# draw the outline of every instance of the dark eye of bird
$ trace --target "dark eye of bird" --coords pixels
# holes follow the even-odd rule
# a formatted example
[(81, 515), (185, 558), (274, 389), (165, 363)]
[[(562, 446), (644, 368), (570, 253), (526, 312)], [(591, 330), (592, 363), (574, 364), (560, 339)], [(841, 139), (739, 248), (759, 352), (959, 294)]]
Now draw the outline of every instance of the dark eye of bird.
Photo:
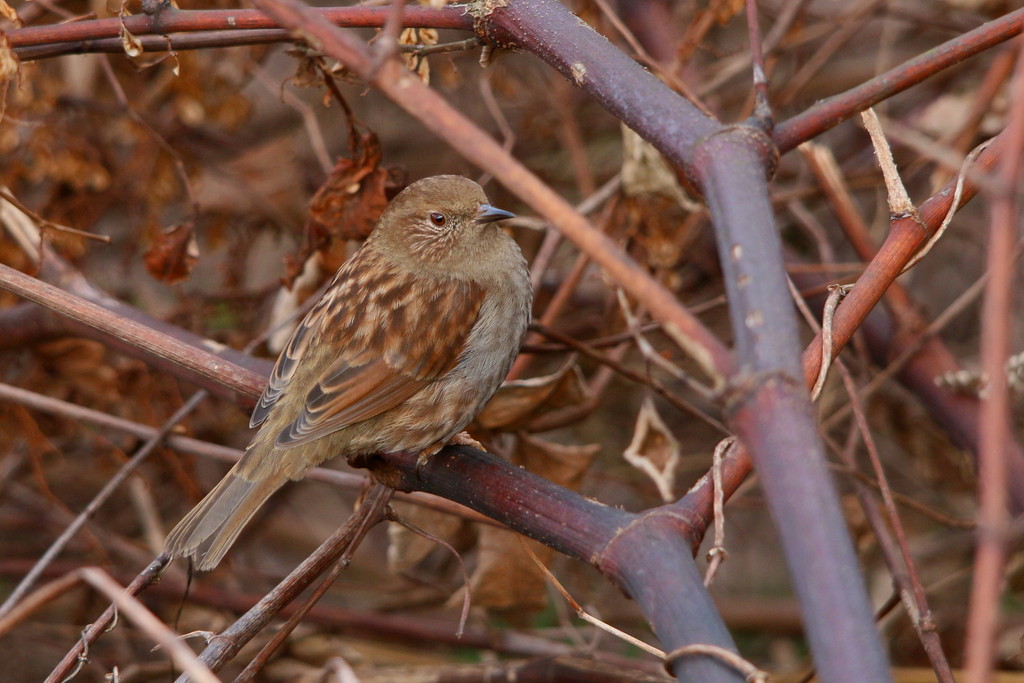
[(429, 217), (431, 221), (434, 225), (439, 227), (444, 225), (446, 222), (446, 218), (444, 214), (437, 212), (432, 212)]

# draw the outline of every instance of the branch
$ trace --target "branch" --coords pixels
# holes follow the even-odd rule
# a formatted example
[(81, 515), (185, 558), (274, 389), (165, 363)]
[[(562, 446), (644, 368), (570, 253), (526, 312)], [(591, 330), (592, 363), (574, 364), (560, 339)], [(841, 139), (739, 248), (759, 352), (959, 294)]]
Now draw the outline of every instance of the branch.
[[(422, 490), (462, 503), (562, 553), (591, 564), (638, 602), (664, 644), (693, 643), (716, 644), (735, 652), (735, 648), (705, 588), (692, 555), (699, 539), (691, 534), (692, 520), (669, 507), (654, 508), (641, 514), (633, 514), (595, 502), (490, 455), (464, 446), (446, 447), (417, 470), (415, 453), (390, 454), (366, 463), (378, 480), (401, 491)], [(674, 667), (681, 680), (711, 681), (743, 679), (713, 656), (682, 657)], [(571, 530), (565, 523), (572, 519)]]
[(128, 344), (152, 358), (162, 359), (178, 370), (182, 377), (200, 386), (233, 398), (242, 405), (253, 405), (266, 383), (265, 376), (242, 367), (162, 332), (24, 274), (4, 264), (0, 264), (0, 287), (37, 303), (76, 322), (100, 331), (108, 337)]
[[(80, 51), (106, 51), (95, 48), (116, 41), (117, 51), (124, 51), (120, 36), (122, 27), (142, 42), (144, 48), (165, 51), (174, 47), (174, 41), (187, 41), (184, 36), (168, 34), (217, 32), (218, 38), (234, 37), (239, 41), (233, 45), (291, 39), (289, 32), (281, 29), (281, 24), (263, 12), (256, 10), (180, 10), (168, 6), (152, 14), (143, 14), (120, 18), (109, 18), (22, 28), (5, 32), (10, 45), (20, 59), (35, 59)], [(443, 8), (413, 6), (405, 8), (402, 18), (403, 25), (412, 28), (442, 28), (472, 30), (472, 21), (462, 8), (452, 6)], [(389, 11), (389, 7), (340, 7), (314, 10), (330, 22), (354, 28), (378, 28), (384, 25)]]
[(861, 111), (898, 93), (970, 57), (1011, 38), (1024, 31), (1024, 8), (1003, 16), (942, 44), (846, 92), (828, 98), (776, 127), (773, 134), (773, 139), (781, 152), (786, 152), (830, 129)]

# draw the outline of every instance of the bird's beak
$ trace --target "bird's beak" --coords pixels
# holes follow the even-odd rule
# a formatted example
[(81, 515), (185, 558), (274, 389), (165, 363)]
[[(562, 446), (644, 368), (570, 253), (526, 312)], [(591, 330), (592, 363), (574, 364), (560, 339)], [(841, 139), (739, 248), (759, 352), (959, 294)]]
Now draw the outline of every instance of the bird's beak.
[(489, 223), (505, 219), (514, 218), (515, 214), (492, 206), (487, 204), (481, 204), (475, 219), (478, 224), (482, 224)]

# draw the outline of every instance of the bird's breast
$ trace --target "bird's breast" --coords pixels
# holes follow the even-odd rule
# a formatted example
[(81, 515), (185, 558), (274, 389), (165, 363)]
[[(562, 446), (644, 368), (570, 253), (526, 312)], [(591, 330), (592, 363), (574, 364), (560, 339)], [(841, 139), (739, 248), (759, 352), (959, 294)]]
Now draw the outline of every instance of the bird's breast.
[(457, 367), (453, 369), (453, 375), (478, 385), (477, 389), (483, 397), (476, 409), (480, 409), (506, 376), (523, 340), (529, 323), (532, 298), (528, 274), (523, 261), (520, 267), (508, 273), (509, 280), (498, 287), (490, 286), (487, 294)]

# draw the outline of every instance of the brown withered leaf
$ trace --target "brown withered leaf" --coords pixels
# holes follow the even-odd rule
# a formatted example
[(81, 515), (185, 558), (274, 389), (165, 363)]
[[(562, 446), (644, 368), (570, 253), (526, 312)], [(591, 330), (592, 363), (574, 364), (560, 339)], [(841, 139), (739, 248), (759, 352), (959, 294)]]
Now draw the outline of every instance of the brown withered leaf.
[(0, 83), (6, 84), (8, 81), (12, 80), (19, 74), (20, 68), (20, 63), (18, 59), (10, 45), (6, 34), (0, 34)]
[(345, 257), (344, 249), (330, 249), (331, 245), (349, 240), (363, 239), (369, 235), (389, 200), (404, 183), (400, 173), (395, 170), (381, 167), (382, 152), (376, 135), (370, 131), (361, 131), (352, 123), (349, 139), (353, 158), (340, 158), (328, 177), (312, 198), (306, 226), (307, 238), (300, 252), (288, 257), (285, 281), (287, 286), (299, 275), (312, 252), (321, 251), (325, 261), (324, 266), (330, 273), (338, 268)]
[(103, 344), (90, 340), (75, 338), (66, 338), (38, 344), (34, 349), (43, 367), (56, 379), (48, 384), (48, 388), (57, 398), (67, 398), (77, 394), (84, 394), (102, 401), (106, 404), (122, 400), (118, 391), (118, 374), (107, 359), (107, 349)]
[(630, 254), (650, 268), (662, 282), (672, 290), (678, 287), (676, 268), (683, 262), (699, 234), (699, 208), (682, 187), (677, 176), (661, 154), (651, 145), (626, 126), (622, 126), (623, 145), (622, 192), (615, 200), (611, 223), (621, 227)]
[[(478, 546), (478, 562), (469, 582), (474, 607), (483, 607), (501, 612), (518, 626), (526, 626), (523, 622), (530, 614), (543, 608), (546, 603), (546, 576), (523, 546), (524, 542), (545, 565), (549, 564), (554, 554), (553, 550), (535, 541), (522, 539), (513, 532), (495, 527), (481, 528)], [(452, 607), (460, 605), (463, 599), (463, 591), (459, 590), (447, 603)]]
[(575, 445), (558, 444), (525, 434), (520, 432), (514, 462), (524, 467), (531, 472), (562, 486), (574, 490), (578, 489), (584, 474), (589, 470), (601, 448), (599, 444)]
[[(436, 581), (452, 559), (450, 550), (433, 540), (415, 532), (400, 524), (391, 524), (388, 528), (389, 545), (387, 555), (388, 566), (391, 571), (430, 582)], [(456, 548), (466, 547), (467, 522), (452, 514), (430, 509), (420, 505), (395, 501), (390, 504), (395, 512), (408, 524), (450, 544)]]
[(590, 398), (590, 391), (573, 357), (554, 374), (523, 380), (517, 380), (503, 384), (475, 419), (476, 424), (483, 428), (493, 430), (512, 431), (522, 427), (538, 416), (551, 410), (585, 402)]
[(194, 231), (194, 225), (191, 222), (174, 226), (159, 232), (153, 244), (147, 251), (144, 258), (147, 270), (156, 279), (168, 285), (180, 283), (188, 278), (199, 259), (199, 250)]
[[(546, 567), (553, 556), (553, 550), (534, 541), (522, 539), (512, 532), (494, 527), (481, 527), (478, 548), (478, 562), (470, 581), (473, 604), (501, 611), (511, 618), (542, 608), (546, 601), (546, 576), (537, 563), (523, 547), (525, 543)], [(562, 445), (521, 434), (514, 460), (532, 472), (572, 490), (578, 489), (583, 476), (591, 466), (600, 449), (599, 445)], [(452, 599), (449, 604), (456, 605), (460, 595)]]
[(667, 427), (657, 411), (652, 399), (648, 396), (641, 407), (632, 441), (625, 451), (624, 456), (629, 463), (650, 477), (657, 487), (660, 495), (666, 503), (674, 499), (674, 484), (680, 457), (680, 444)]
[(16, 11), (9, 4), (6, 0), (0, 0), (0, 18), (11, 23), (15, 26), (21, 28), (23, 24)]
[(341, 158), (310, 202), (309, 227), (343, 239), (363, 239), (369, 234), (387, 204), (386, 186), (388, 178), (388, 172), (381, 168), (382, 153), (378, 139), (372, 131), (359, 132), (354, 158)]
[[(285, 50), (285, 54), (295, 59), (296, 70), (285, 82), (296, 87), (311, 88), (319, 88), (323, 86), (325, 77), (336, 78), (355, 83), (358, 79), (341, 63), (329, 59), (314, 48), (304, 44), (296, 44)], [(324, 106), (328, 106), (331, 99), (330, 93), (325, 93)]]
[(723, 25), (729, 22), (736, 15), (743, 10), (744, 4), (744, 0), (717, 0), (717, 2), (713, 2), (710, 8), (713, 13), (718, 24)]
[[(438, 44), (438, 33), (436, 29), (426, 28), (406, 28), (401, 33), (398, 39), (399, 45), (421, 45), (426, 46)], [(426, 56), (410, 53), (402, 53), (402, 58), (408, 69), (414, 73), (426, 84), (430, 84), (430, 67)]]
[(323, 71), (326, 67), (326, 61), (322, 55), (304, 44), (299, 44), (285, 50), (285, 54), (295, 59), (296, 70), (294, 74), (288, 78), (286, 82), (296, 87), (320, 87), (323, 83)]
[(124, 18), (131, 15), (127, 8), (127, 3), (124, 3), (119, 13), (120, 23), (119, 35), (123, 49), (128, 57), (137, 57), (143, 53), (143, 47), (141, 42), (136, 36), (129, 32), (124, 22)]

